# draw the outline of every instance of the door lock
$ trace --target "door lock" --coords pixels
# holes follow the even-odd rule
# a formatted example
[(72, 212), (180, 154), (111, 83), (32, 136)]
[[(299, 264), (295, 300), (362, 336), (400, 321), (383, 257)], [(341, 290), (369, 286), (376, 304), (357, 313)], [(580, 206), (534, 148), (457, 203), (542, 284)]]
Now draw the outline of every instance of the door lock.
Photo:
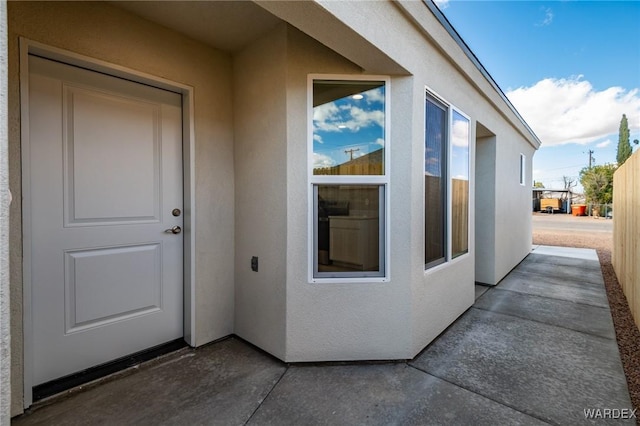
[(181, 210), (178, 208), (176, 208), (172, 210), (172, 215), (175, 217), (177, 217), (181, 215)]
[(180, 234), (182, 230), (180, 226), (175, 226), (173, 227), (164, 231), (165, 233)]

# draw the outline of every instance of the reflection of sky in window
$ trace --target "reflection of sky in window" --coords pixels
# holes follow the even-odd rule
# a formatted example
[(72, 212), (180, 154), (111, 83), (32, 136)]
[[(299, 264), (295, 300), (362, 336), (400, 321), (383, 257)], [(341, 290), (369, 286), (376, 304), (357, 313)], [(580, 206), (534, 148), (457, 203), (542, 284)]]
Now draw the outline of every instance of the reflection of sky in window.
[(385, 86), (366, 91), (314, 107), (313, 114), (313, 136), (314, 168), (329, 167), (335, 166), (378, 150), (384, 147), (384, 134), (385, 112), (384, 108)]
[(460, 179), (469, 180), (469, 120), (457, 112), (453, 110), (453, 123), (451, 133), (452, 152), (451, 169), (451, 177), (454, 179)]
[(426, 104), (425, 155), (425, 175), (438, 177), (442, 176), (443, 170), (443, 165), (442, 150), (445, 143), (443, 139), (446, 132), (445, 128), (446, 122), (446, 111), (439, 106), (429, 100)]

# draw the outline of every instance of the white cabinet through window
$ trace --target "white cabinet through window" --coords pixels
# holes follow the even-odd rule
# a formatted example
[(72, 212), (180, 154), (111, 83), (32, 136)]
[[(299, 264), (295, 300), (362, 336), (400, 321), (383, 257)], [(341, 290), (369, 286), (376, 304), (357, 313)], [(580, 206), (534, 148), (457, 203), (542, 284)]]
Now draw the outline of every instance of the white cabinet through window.
[(364, 271), (378, 268), (379, 260), (378, 234), (379, 230), (378, 217), (357, 216), (329, 216), (330, 237), (329, 240), (330, 246), (329, 250), (330, 258), (334, 263), (339, 262), (355, 266)]

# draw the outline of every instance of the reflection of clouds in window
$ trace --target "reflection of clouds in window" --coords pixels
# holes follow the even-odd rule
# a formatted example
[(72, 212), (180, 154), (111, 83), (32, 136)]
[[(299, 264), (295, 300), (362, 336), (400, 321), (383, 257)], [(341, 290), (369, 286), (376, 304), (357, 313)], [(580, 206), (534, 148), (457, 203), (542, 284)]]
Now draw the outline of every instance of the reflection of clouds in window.
[(469, 124), (468, 120), (464, 119), (460, 119), (461, 116), (456, 116), (456, 113), (454, 113), (454, 117), (452, 129), (451, 139), (453, 146), (462, 147), (468, 147), (469, 143)]
[(453, 179), (464, 180), (469, 180), (469, 120), (454, 110), (453, 115), (453, 120), (451, 132), (452, 152), (451, 173)]
[(335, 102), (331, 102), (314, 108), (314, 132), (339, 132), (345, 130), (356, 132), (363, 128), (367, 128), (373, 126), (384, 128), (385, 115), (383, 110), (376, 109), (366, 110), (355, 106), (345, 105), (337, 106)]
[(376, 88), (378, 89), (374, 89), (364, 92), (363, 95), (367, 103), (384, 103), (384, 91), (380, 88)]
[[(324, 92), (318, 91), (318, 98), (327, 103), (317, 105), (313, 109), (313, 136), (314, 168), (329, 167), (346, 163), (366, 156), (385, 147), (384, 131), (385, 127), (385, 86), (359, 92), (365, 88), (359, 83), (352, 83), (344, 85), (327, 85), (328, 89)], [(379, 174), (379, 171), (371, 172), (365, 167), (356, 172), (350, 173)], [(383, 156), (376, 156), (369, 159), (377, 164), (383, 164)], [(336, 100), (335, 96), (343, 96)], [(372, 83), (366, 83), (370, 88)], [(359, 164), (365, 164), (362, 160)]]
[(425, 175), (432, 176), (441, 176), (441, 162), (439, 158), (435, 157), (431, 157), (427, 156), (425, 159)]
[(364, 100), (355, 99), (351, 96), (346, 97), (314, 107), (313, 115), (314, 127), (314, 131), (337, 132), (347, 129), (353, 132), (358, 131), (362, 128), (374, 126), (379, 126), (382, 130), (384, 127), (385, 116), (384, 107), (384, 90), (381, 88), (377, 88), (362, 93)]
[(339, 112), (338, 108), (334, 102), (323, 104), (313, 108), (313, 117), (314, 125), (316, 122), (323, 123), (329, 121), (335, 120), (335, 118)]
[(336, 165), (336, 163), (330, 156), (317, 153), (313, 153), (313, 167), (316, 168), (322, 168), (331, 167)]

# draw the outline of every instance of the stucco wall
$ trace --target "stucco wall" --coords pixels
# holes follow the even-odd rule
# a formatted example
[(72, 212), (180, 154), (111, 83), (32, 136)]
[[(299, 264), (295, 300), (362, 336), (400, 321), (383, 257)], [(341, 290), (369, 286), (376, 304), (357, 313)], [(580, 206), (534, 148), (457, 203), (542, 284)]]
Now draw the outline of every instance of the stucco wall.
[[(481, 138), (479, 151), (481, 155), (475, 160), (479, 169), (477, 184), (477, 199), (480, 203), (476, 211), (476, 221), (483, 224), (476, 230), (476, 237), (480, 238), (475, 245), (478, 252), (476, 260), (482, 264), (476, 265), (476, 280), (485, 284), (496, 285), (503, 278), (531, 251), (532, 243), (531, 202), (532, 172), (532, 158), (535, 151), (533, 147), (520, 137), (508, 123), (495, 116), (483, 114), (482, 121), (496, 136)], [(525, 185), (520, 185), (520, 154), (525, 154)]]
[[(496, 133), (496, 182), (509, 181), (513, 175), (511, 157), (514, 152), (525, 152), (529, 163), (535, 142), (527, 129), (428, 9), (420, 2), (370, 2), (365, 9), (356, 2), (321, 2), (321, 6), (376, 48), (370, 52), (378, 55), (382, 52), (413, 76), (413, 86), (405, 101), (392, 111), (392, 116), (398, 113), (407, 117), (404, 126), (392, 125), (392, 155), (404, 155), (402, 148), (396, 151), (395, 146), (408, 146), (412, 156), (401, 167), (411, 162), (411, 178), (394, 175), (401, 170), (392, 168), (392, 196), (407, 200), (407, 204), (399, 203), (396, 212), (407, 221), (400, 225), (392, 216), (392, 235), (401, 235), (401, 243), (392, 246), (392, 283), (399, 267), (408, 266), (412, 322), (411, 355), (416, 354), (474, 302), (473, 285), (475, 277), (475, 214), (470, 219), (470, 253), (426, 272), (423, 268), (423, 226), (424, 90), (425, 86), (471, 117), (470, 176), (475, 176), (475, 121), (480, 121)], [(491, 253), (497, 275), (515, 266), (530, 250), (531, 218), (521, 213), (530, 206), (516, 177), (515, 186), (507, 185), (494, 188), (505, 193), (497, 202), (496, 211), (503, 210), (495, 219), (501, 226), (495, 230), (495, 253)], [(335, 40), (329, 35), (319, 36), (326, 45), (340, 52), (350, 52), (358, 40)], [(292, 13), (287, 15), (301, 28), (305, 28), (305, 19), (312, 21), (314, 16), (300, 16)], [(470, 182), (470, 211), (475, 212), (476, 183)], [(367, 63), (360, 55), (346, 56), (360, 65)], [(374, 63), (364, 71), (371, 74), (379, 71)], [(370, 286), (363, 294), (369, 299), (373, 293)], [(388, 61), (379, 61), (383, 69), (388, 69)], [(405, 145), (400, 135), (411, 140), (411, 144)], [(408, 206), (407, 213), (402, 213), (402, 206)], [(531, 165), (527, 165), (530, 182)], [(393, 183), (396, 179), (401, 180), (396, 187)], [(403, 122), (394, 116), (397, 124)]]
[[(392, 101), (396, 107), (392, 112), (392, 161), (392, 213), (391, 222), (392, 288), (399, 294), (403, 303), (410, 307), (410, 315), (404, 328), (408, 339), (403, 349), (405, 358), (413, 357), (474, 302), (474, 214), (470, 219), (470, 252), (448, 263), (425, 271), (424, 266), (424, 132), (425, 85), (470, 117), (470, 176), (474, 176), (475, 128), (473, 120), (489, 106), (473, 85), (425, 34), (417, 29), (399, 7), (389, 2), (368, 3), (370, 7), (361, 10), (354, 4), (347, 2), (323, 2), (323, 6), (351, 25), (358, 32), (412, 74), (411, 87), (398, 87), (406, 93)], [(432, 27), (439, 26), (427, 10), (420, 9), (425, 25)], [(474, 211), (474, 196), (475, 186), (472, 180), (470, 187), (470, 212)], [(372, 21), (384, 23), (384, 28), (393, 28), (393, 31), (378, 31), (382, 25), (372, 25)], [(422, 4), (409, 2), (409, 7), (424, 8)]]
[[(286, 161), (287, 157), (286, 104), (286, 24), (282, 25), (234, 56), (233, 68), (234, 72), (235, 160), (236, 217), (235, 224), (236, 245), (235, 250), (235, 333), (281, 359), (285, 358), (286, 269), (287, 217), (286, 202), (287, 182)], [(251, 270), (251, 256), (259, 257), (259, 267), (257, 273)]]
[(475, 205), (476, 224), (475, 235), (475, 252), (476, 256), (475, 273), (475, 281), (486, 284), (495, 284), (495, 257), (496, 223), (495, 219), (496, 181), (496, 136), (487, 136), (476, 138), (476, 162), (475, 184), (476, 188)]
[[(495, 214), (496, 228), (496, 248), (495, 271), (496, 283), (506, 276), (531, 250), (532, 244), (532, 204), (531, 200), (532, 176), (532, 158), (535, 150), (530, 146), (518, 140), (517, 135), (508, 132), (507, 128), (498, 134), (497, 143), (496, 163), (500, 166), (500, 173), (496, 185), (496, 210)], [(520, 184), (520, 153), (526, 155), (525, 176), (525, 185)]]
[(11, 363), (10, 350), (10, 305), (9, 282), (9, 191), (7, 108), (7, 37), (6, 30), (7, 26), (6, 1), (0, 1), (0, 425), (9, 424), (11, 395), (11, 376), (10, 367)]
[[(525, 153), (529, 162), (536, 142), (518, 118), (423, 3), (410, 1), (397, 4), (389, 2), (370, 2), (365, 9), (355, 2), (322, 2), (318, 5), (296, 8), (283, 3), (261, 3), (264, 7), (295, 26), (306, 30), (328, 47), (358, 65), (365, 74), (396, 72), (392, 79), (390, 221), (391, 282), (382, 284), (307, 284), (308, 238), (307, 234), (308, 208), (305, 202), (309, 189), (306, 184), (306, 108), (304, 104), (304, 73), (341, 72), (341, 66), (330, 66), (329, 57), (291, 32), (288, 53), (288, 146), (287, 327), (287, 360), (306, 361), (321, 359), (396, 358), (414, 356), (474, 302), (476, 215), (470, 217), (470, 252), (444, 265), (424, 271), (423, 159), (424, 155), (424, 92), (425, 86), (471, 117), (470, 130), (470, 176), (475, 176), (475, 120), (486, 124), (498, 135), (492, 150), (495, 174), (491, 191), (504, 191), (504, 198), (490, 200), (492, 215), (510, 203), (519, 206), (509, 211), (508, 217), (492, 216), (488, 222), (502, 224), (492, 232), (494, 250), (485, 257), (492, 275), (500, 274), (516, 265), (530, 250), (530, 216), (512, 212), (529, 208), (519, 184), (498, 186), (497, 182), (510, 179), (513, 173), (510, 157), (515, 151)], [(470, 187), (470, 211), (475, 212), (476, 184), (472, 181)], [(412, 77), (397, 77), (407, 71)], [(403, 321), (410, 325), (396, 327)], [(337, 33), (350, 35), (337, 38)]]
[[(390, 224), (392, 281), (384, 283), (325, 283), (309, 284), (308, 279), (309, 236), (307, 231), (309, 209), (307, 201), (310, 188), (307, 184), (308, 123), (307, 108), (307, 73), (345, 74), (362, 74), (360, 68), (295, 29), (290, 27), (288, 41), (287, 100), (288, 142), (287, 169), (288, 173), (287, 202), (288, 209), (287, 262), (287, 361), (345, 360), (364, 359), (390, 359), (407, 357), (409, 343), (409, 290), (407, 286), (408, 270), (403, 264), (408, 245), (402, 238), (408, 226), (395, 215), (398, 211), (407, 210), (409, 201), (401, 192), (402, 179), (392, 181), (390, 189), (391, 212)], [(403, 95), (407, 95), (407, 84), (392, 81), (390, 95), (395, 109), (391, 112), (392, 144), (397, 140), (398, 146), (389, 144), (392, 172), (402, 174), (401, 156), (394, 156), (412, 143), (410, 139), (395, 138), (395, 129), (400, 130), (407, 101), (401, 102)]]
[[(229, 56), (109, 5), (92, 2), (10, 2), (9, 7), (9, 122), (10, 184), (15, 200), (21, 198), (20, 153), (19, 55), (17, 42), (20, 36), (194, 87), (195, 99), (195, 160), (196, 238), (195, 258), (196, 268), (196, 344), (200, 345), (233, 332), (234, 234), (234, 190), (231, 94), (231, 60)], [(22, 284), (21, 205), (12, 203), (10, 228), (11, 260), (11, 307), (13, 340), (12, 349), (12, 402), (14, 415), (22, 410)]]

